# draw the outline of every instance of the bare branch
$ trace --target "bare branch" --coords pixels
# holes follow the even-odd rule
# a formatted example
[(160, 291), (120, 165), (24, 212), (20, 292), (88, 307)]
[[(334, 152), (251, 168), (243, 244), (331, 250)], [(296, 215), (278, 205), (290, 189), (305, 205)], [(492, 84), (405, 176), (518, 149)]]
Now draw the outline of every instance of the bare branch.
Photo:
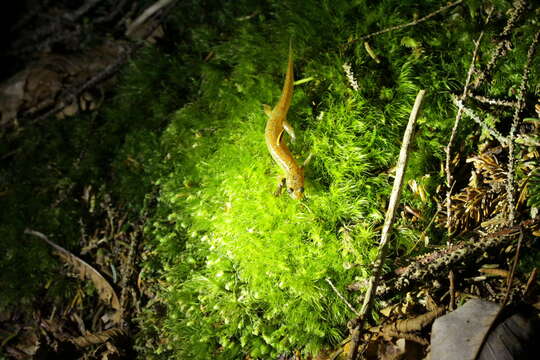
[(452, 97), (454, 104), (460, 108), (461, 108), (463, 113), (467, 116), (472, 119), (482, 127), (486, 131), (493, 137), (499, 141), (503, 146), (508, 146), (508, 139), (506, 138), (495, 129), (492, 128), (488, 125), (472, 110), (464, 106), (461, 100), (456, 99), (456, 97)]
[(408, 23), (390, 27), (361, 37), (360, 38), (351, 40), (348, 44), (360, 41), (364, 41), (372, 37), (385, 33), (397, 30), (416, 25), (427, 20), (436, 15), (450, 8), (460, 4), (463, 0), (457, 0), (440, 8), (437, 10), (423, 17)]
[(73, 12), (64, 16), (69, 21), (73, 22), (77, 20), (82, 16), (85, 14), (95, 6), (101, 1), (104, 1), (102, 0), (87, 0), (83, 5)]
[(153, 16), (157, 13), (162, 9), (174, 3), (177, 0), (160, 0), (156, 2), (156, 3), (149, 7), (138, 17), (129, 25), (126, 31), (126, 36), (129, 37), (135, 32)]
[(520, 233), (515, 253), (514, 260), (512, 266), (511, 271), (507, 279), (507, 288), (502, 304), (503, 307), (507, 304), (512, 286), (514, 277), (518, 262), (519, 262), (520, 253), (523, 237), (523, 231), (520, 226)]
[(329, 283), (329, 284), (333, 290), (342, 301), (348, 306), (350, 310), (358, 316), (360, 316), (360, 314), (344, 297), (337, 289), (333, 284), (329, 278), (325, 278), (325, 281)]
[(386, 257), (387, 246), (395, 217), (395, 213), (398, 207), (411, 143), (416, 122), (419, 115), (425, 92), (425, 90), (420, 90), (417, 95), (404, 135), (396, 169), (396, 173), (383, 228), (379, 245), (378, 254), (373, 266), (373, 270), (364, 299), (359, 318), (356, 323), (351, 336), (351, 350), (349, 354), (349, 360), (354, 360), (356, 357), (361, 330), (366, 319), (366, 314), (370, 311)]
[(540, 30), (536, 32), (536, 33), (529, 47), (527, 57), (526, 63), (523, 70), (521, 83), (518, 94), (518, 102), (514, 112), (513, 119), (509, 135), (509, 151), (507, 177), (507, 197), (509, 213), (508, 218), (509, 225), (513, 224), (515, 216), (515, 196), (514, 192), (515, 187), (514, 180), (514, 164), (515, 158), (514, 149), (514, 145), (517, 129), (521, 121), (520, 116), (525, 107), (525, 93), (527, 88), (530, 71), (530, 67), (533, 59), (540, 36)]
[[(453, 186), (453, 179), (451, 165), (451, 155), (452, 147), (454, 142), (461, 117), (462, 117), (463, 109), (462, 104), (458, 109), (448, 144), (445, 149), (446, 155), (445, 170), (446, 174), (447, 190), (446, 202), (447, 210), (447, 228), (448, 234), (452, 234), (452, 219), (451, 196), (451, 190)], [(475, 46), (473, 52), (462, 95), (460, 100), (464, 100), (468, 95), (470, 81), (475, 68), (475, 63), (481, 41), (485, 31), (482, 30), (477, 40), (474, 42)], [(491, 17), (493, 11), (492, 7), (484, 24), (487, 25)]]
[(524, 0), (518, 0), (514, 2), (514, 8), (511, 12), (508, 20), (503, 30), (499, 36), (500, 40), (497, 44), (486, 67), (479, 75), (476, 79), (473, 88), (476, 89), (482, 84), (485, 79), (489, 78), (491, 72), (494, 68), (499, 58), (506, 55), (507, 51), (511, 48), (511, 43), (508, 36), (518, 23), (525, 10), (526, 4)]
[(517, 106), (517, 102), (501, 99), (495, 99), (482, 96), (478, 95), (474, 95), (470, 97), (479, 102), (490, 105), (495, 105), (505, 107), (515, 108)]

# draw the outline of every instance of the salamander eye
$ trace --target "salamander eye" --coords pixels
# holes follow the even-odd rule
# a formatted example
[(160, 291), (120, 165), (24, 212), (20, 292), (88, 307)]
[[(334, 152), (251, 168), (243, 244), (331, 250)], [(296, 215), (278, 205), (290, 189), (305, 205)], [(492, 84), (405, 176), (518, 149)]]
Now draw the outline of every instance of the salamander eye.
[(291, 194), (295, 191), (294, 190), (291, 186), (289, 189), (288, 187), (288, 191), (287, 189), (288, 193), (292, 193)]
[(304, 193), (304, 187), (300, 187), (299, 190), (300, 193)]

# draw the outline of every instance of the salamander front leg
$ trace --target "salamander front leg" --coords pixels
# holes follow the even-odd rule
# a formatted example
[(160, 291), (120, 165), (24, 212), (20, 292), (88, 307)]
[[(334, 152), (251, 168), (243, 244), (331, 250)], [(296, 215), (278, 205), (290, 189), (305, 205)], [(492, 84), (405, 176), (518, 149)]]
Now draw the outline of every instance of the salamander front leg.
[(284, 118), (283, 125), (283, 126), (285, 130), (289, 135), (290, 136), (292, 141), (294, 142), (296, 140), (296, 136), (293, 128), (289, 122), (285, 119)]
[(286, 178), (284, 177), (282, 178), (281, 178), (278, 184), (276, 191), (274, 192), (274, 196), (278, 197), (279, 196), (281, 195), (282, 190), (286, 185)]

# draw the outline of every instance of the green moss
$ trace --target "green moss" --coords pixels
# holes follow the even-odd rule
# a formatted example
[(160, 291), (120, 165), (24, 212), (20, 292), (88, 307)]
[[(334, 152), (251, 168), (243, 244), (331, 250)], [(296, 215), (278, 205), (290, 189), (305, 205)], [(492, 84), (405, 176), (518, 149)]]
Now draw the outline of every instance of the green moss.
[[(269, 20), (261, 16), (240, 26), (235, 38), (212, 48), (214, 58), (202, 67), (200, 99), (178, 111), (162, 138), (166, 168), (159, 180), (161, 206), (167, 218), (148, 231), (155, 234), (158, 253), (167, 258), (164, 268), (167, 283), (162, 294), (170, 309), (163, 333), (168, 335), (167, 352), (176, 356), (202, 359), (213, 358), (234, 359), (245, 353), (255, 358), (272, 358), (298, 348), (309, 354), (336, 343), (344, 336), (345, 322), (354, 315), (335, 295), (324, 279), (328, 278), (350, 298), (345, 289), (350, 282), (366, 277), (376, 253), (377, 228), (382, 222), (403, 130), (418, 89), (426, 88), (428, 93), (409, 167), (408, 177), (426, 189), (427, 201), (405, 188), (402, 201), (423, 213), (425, 219), (415, 224), (401, 216), (396, 225), (401, 230), (395, 233), (396, 252), (409, 251), (437, 208), (432, 199), (437, 185), (443, 182), (440, 164), (454, 116), (449, 93), (460, 89), (467, 70), (475, 27), (462, 19), (469, 16), (465, 7), (452, 10), (441, 27), (440, 22), (426, 22), (408, 30), (386, 34), (371, 41), (384, 60), (378, 65), (366, 54), (361, 43), (353, 46), (351, 56), (337, 50), (351, 33), (351, 23), (359, 34), (409, 20), (416, 11), (427, 12), (428, 3), (417, 9), (405, 3), (389, 13), (392, 1), (373, 7), (342, 2), (309, 4), (274, 5), (275, 17)], [(265, 122), (261, 104), (275, 102), (281, 89), (289, 38), (293, 39), (296, 79), (314, 78), (296, 88), (289, 116), (299, 138), (290, 146), (298, 160), (312, 153), (313, 159), (306, 171), (306, 199), (301, 202), (272, 195), (279, 172), (267, 152), (263, 137)], [(341, 65), (349, 62), (361, 89), (355, 93), (350, 87)]]

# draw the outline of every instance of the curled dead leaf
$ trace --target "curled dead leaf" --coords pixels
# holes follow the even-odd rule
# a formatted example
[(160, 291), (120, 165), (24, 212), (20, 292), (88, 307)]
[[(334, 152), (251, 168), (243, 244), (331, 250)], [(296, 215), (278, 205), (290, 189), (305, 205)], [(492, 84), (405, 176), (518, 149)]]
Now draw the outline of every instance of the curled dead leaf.
[(42, 233), (28, 229), (26, 229), (24, 234), (29, 234), (37, 237), (46, 242), (55, 249), (56, 254), (67, 264), (71, 266), (77, 273), (82, 280), (91, 280), (97, 290), (100, 299), (111, 306), (115, 311), (110, 320), (115, 324), (119, 324), (122, 318), (122, 309), (120, 305), (119, 300), (114, 290), (107, 280), (94, 268), (92, 266), (65, 249), (51, 241)]
[(96, 333), (89, 333), (83, 336), (73, 338), (69, 339), (69, 341), (80, 347), (85, 347), (97, 344), (101, 344), (105, 342), (114, 337), (119, 336), (125, 334), (125, 331), (119, 328), (113, 328), (111, 329)]

